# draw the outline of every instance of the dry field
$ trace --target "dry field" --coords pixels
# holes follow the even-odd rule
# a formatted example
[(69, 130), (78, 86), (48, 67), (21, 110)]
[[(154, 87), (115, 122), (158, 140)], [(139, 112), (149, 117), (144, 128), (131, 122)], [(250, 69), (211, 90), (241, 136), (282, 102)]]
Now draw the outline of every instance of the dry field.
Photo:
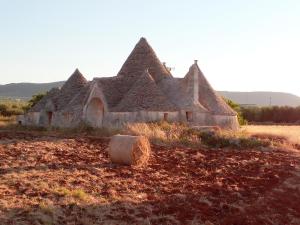
[(15, 116), (9, 117), (5, 117), (0, 115), (0, 127), (6, 126), (11, 124), (15, 124), (16, 122), (16, 118)]
[(247, 132), (251, 134), (270, 134), (282, 136), (286, 137), (289, 141), (300, 144), (300, 126), (293, 126), (267, 125), (247, 125), (249, 126), (244, 126), (243, 129)]
[(110, 163), (106, 151), (109, 138), (59, 136), (54, 134), (43, 135), (36, 132), (0, 131), (0, 224), (26, 225), (53, 224), (79, 225), (110, 224), (217, 224), (300, 224), (300, 174), (299, 170), (300, 158), (298, 150), (247, 149), (239, 150), (230, 149), (222, 150), (201, 148), (197, 149), (152, 145), (153, 152), (148, 166), (144, 168), (134, 168), (127, 166), (118, 166)]

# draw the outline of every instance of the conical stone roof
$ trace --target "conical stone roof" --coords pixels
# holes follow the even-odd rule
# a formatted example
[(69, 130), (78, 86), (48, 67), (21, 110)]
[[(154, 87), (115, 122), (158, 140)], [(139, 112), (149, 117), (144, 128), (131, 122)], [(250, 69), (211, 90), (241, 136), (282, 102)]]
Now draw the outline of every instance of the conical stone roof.
[(87, 82), (87, 81), (80, 71), (77, 69), (76, 69), (73, 74), (72, 74), (61, 88), (62, 92), (67, 91), (71, 89), (78, 88), (78, 87), (80, 88), (86, 84)]
[(60, 90), (59, 88), (52, 88), (51, 90), (47, 92), (45, 96), (31, 108), (30, 108), (29, 112), (39, 112), (44, 109), (48, 101), (52, 100), (54, 104), (54, 102), (57, 96), (59, 96)]
[(68, 104), (81, 90), (87, 83), (87, 81), (77, 68), (62, 87), (59, 95), (57, 98), (57, 109), (60, 110)]
[(123, 65), (121, 69), (118, 74), (118, 76), (126, 76), (127, 80), (131, 80), (131, 78), (135, 79), (139, 76), (146, 70), (147, 68), (154, 79), (157, 82), (163, 78), (172, 76), (170, 73), (160, 61), (152, 48), (148, 43), (146, 39), (142, 37), (136, 45), (131, 53)]
[(156, 55), (151, 46), (150, 46), (145, 38), (141, 38), (134, 48), (121, 68), (119, 72), (116, 77), (104, 78), (97, 78), (98, 86), (102, 89), (107, 101), (108, 106), (110, 110), (113, 110), (120, 102), (133, 85), (139, 78), (144, 72), (147, 69), (156, 82), (163, 79), (168, 77), (172, 78), (171, 74), (159, 60)]
[(79, 111), (83, 111), (80, 109), (82, 109), (87, 100), (90, 93), (92, 89), (92, 82), (88, 82), (85, 86), (80, 89), (80, 90), (64, 108), (63, 111), (69, 112), (76, 111), (76, 109), (79, 109)]
[(233, 116), (238, 114), (229, 106), (227, 104), (219, 94), (214, 91), (214, 90), (206, 79), (202, 72), (197, 64), (198, 63), (196, 63), (191, 66), (193, 67), (198, 74), (199, 90), (199, 102), (214, 115), (229, 115)]
[(156, 84), (154, 79), (147, 70), (140, 75), (138, 80), (137, 80), (129, 91), (120, 102), (112, 111), (124, 112), (139, 111), (143, 110), (152, 111), (175, 111), (178, 109), (172, 103), (168, 101), (168, 100), (163, 93)]

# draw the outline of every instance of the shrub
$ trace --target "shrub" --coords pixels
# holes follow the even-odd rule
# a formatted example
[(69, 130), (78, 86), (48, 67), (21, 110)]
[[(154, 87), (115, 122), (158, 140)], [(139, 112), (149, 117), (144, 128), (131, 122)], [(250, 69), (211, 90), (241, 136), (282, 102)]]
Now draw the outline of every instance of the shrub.
[(235, 111), (237, 112), (237, 114), (238, 120), (240, 125), (247, 125), (247, 121), (244, 117), (242, 113), (242, 110), (239, 104), (236, 103), (229, 99), (225, 99), (226, 103)]
[(276, 106), (271, 106), (267, 107), (245, 107), (241, 108), (241, 113), (245, 119), (246, 119), (250, 122), (263, 123), (293, 123), (297, 124), (300, 119), (300, 106), (298, 107), (280, 106), (282, 107)]
[(7, 105), (2, 103), (1, 105), (0, 103), (0, 114), (4, 116), (8, 110), (8, 106)]
[(27, 103), (23, 101), (9, 100), (2, 100), (0, 103), (0, 115), (7, 117), (23, 114), (24, 112), (23, 108)]
[(229, 147), (242, 149), (240, 148), (250, 148), (265, 147), (269, 146), (272, 142), (265, 140), (263, 140), (243, 134), (233, 133), (229, 135), (221, 132), (203, 132), (205, 133), (200, 133), (200, 135), (202, 143), (210, 147), (225, 148)]
[(88, 200), (91, 197), (82, 189), (78, 189), (70, 190), (66, 188), (62, 187), (55, 189), (54, 192), (56, 194), (59, 196), (66, 197), (72, 197), (79, 200), (84, 201)]
[(248, 148), (265, 147), (270, 145), (272, 141), (251, 137), (248, 133), (242, 132), (220, 131), (207, 132), (203, 132), (199, 130), (191, 128), (183, 124), (171, 124), (164, 122), (162, 123), (152, 123), (148, 124), (144, 123), (134, 124), (129, 124), (123, 132), (127, 134), (138, 135), (142, 135), (147, 137), (154, 143), (158, 144), (165, 143), (175, 145), (180, 145), (192, 147), (199, 147), (203, 145), (213, 148), (230, 148), (228, 147), (237, 148)]
[(31, 99), (27, 102), (29, 103), (23, 107), (23, 110), (26, 112), (40, 101), (47, 93), (38, 93), (40, 94), (33, 95)]

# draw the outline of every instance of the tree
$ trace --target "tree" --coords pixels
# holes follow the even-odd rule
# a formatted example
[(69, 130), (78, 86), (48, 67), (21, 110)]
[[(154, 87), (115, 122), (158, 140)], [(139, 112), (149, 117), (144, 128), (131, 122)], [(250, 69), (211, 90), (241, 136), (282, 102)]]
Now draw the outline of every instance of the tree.
[(0, 115), (6, 116), (7, 114), (8, 109), (7, 105), (3, 104), (0, 104)]
[(242, 114), (242, 112), (239, 104), (236, 103), (229, 99), (227, 99), (225, 98), (226, 103), (235, 111), (237, 112), (237, 114), (238, 120), (240, 125), (246, 125), (247, 123), (247, 122), (244, 118)]
[(29, 100), (27, 105), (23, 108), (26, 113), (30, 108), (31, 108), (37, 104), (46, 94), (47, 93), (38, 93), (40, 94), (33, 95), (31, 99)]

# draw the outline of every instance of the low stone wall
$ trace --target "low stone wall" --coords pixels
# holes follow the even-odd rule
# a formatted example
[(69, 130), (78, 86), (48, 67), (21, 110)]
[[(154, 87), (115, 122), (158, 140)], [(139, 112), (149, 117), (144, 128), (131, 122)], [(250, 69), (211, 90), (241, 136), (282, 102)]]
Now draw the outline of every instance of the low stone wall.
[(31, 126), (29, 125), (33, 126), (31, 125), (37, 126), (39, 125), (40, 113), (38, 112), (30, 112), (24, 115), (24, 125), (28, 125)]
[[(192, 112), (191, 121), (188, 121), (186, 114), (186, 111), (170, 112), (156, 112), (140, 111), (138, 112), (105, 112), (103, 116), (102, 124), (94, 125), (96, 124), (88, 124), (94, 127), (110, 127), (121, 128), (124, 124), (129, 123), (157, 122), (165, 120), (169, 122), (179, 122), (188, 123), (195, 126), (218, 126), (224, 129), (239, 130), (239, 125), (237, 116), (218, 115), (213, 115), (206, 113)], [(57, 112), (53, 112), (51, 122), (51, 126), (58, 127), (75, 127), (82, 123), (88, 123), (86, 119), (83, 115), (79, 109), (76, 113)], [(49, 118), (47, 112), (42, 111), (41, 113), (37, 112), (33, 112), (25, 114), (25, 125), (45, 126), (49, 126)]]
[(194, 119), (193, 117), (193, 121), (192, 123), (202, 126), (207, 126), (214, 125), (214, 122), (212, 118), (211, 114), (205, 113), (194, 112), (193, 115)]
[(240, 126), (239, 125), (238, 119), (237, 116), (219, 115), (212, 115), (212, 117), (214, 121), (214, 125), (219, 126), (221, 128), (225, 129), (238, 130)]
[(157, 122), (165, 120), (169, 122), (174, 122), (179, 121), (179, 112), (156, 112), (140, 111), (138, 112), (108, 112), (104, 113), (103, 122), (103, 126), (106, 127), (121, 127), (125, 124), (127, 123), (142, 122)]
[(53, 125), (51, 126), (65, 128), (63, 127), (69, 128), (77, 126), (85, 120), (82, 118), (82, 114), (80, 110), (79, 108), (79, 110), (71, 113), (69, 112), (55, 112), (53, 115), (52, 124)]

